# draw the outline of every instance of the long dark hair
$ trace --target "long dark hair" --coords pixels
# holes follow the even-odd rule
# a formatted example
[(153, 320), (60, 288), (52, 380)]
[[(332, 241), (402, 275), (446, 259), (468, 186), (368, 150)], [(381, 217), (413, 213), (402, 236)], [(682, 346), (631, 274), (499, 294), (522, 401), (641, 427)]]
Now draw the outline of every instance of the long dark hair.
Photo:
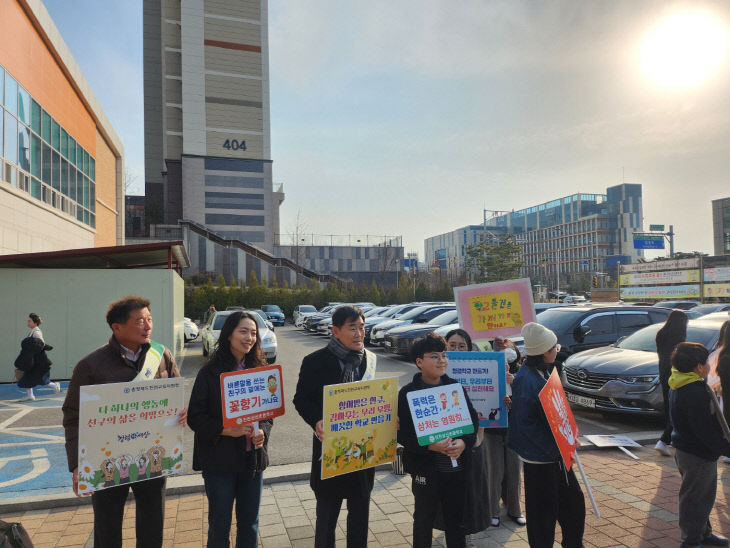
[(267, 364), (262, 350), (260, 333), (257, 320), (253, 313), (242, 311), (237, 311), (232, 313), (226, 318), (225, 322), (220, 331), (214, 354), (211, 358), (211, 362), (218, 362), (225, 366), (232, 367), (237, 366), (236, 361), (231, 351), (229, 338), (243, 319), (249, 319), (253, 321), (256, 326), (256, 341), (245, 357), (246, 369), (264, 366)]
[(452, 336), (456, 335), (460, 336), (465, 339), (467, 345), (468, 351), (473, 351), (473, 344), (470, 335), (464, 330), (460, 328), (455, 328), (457, 329), (450, 330), (447, 334), (445, 338), (447, 342)]
[(686, 332), (688, 320), (688, 316), (684, 311), (675, 309), (671, 311), (663, 327), (657, 332), (656, 339), (657, 345), (667, 343), (675, 345), (686, 340)]
[[(730, 320), (726, 320), (721, 326), (717, 346), (719, 350), (717, 356), (717, 370), (718, 374), (724, 371), (725, 367), (720, 368), (721, 360), (725, 355), (730, 355)], [(730, 395), (725, 396), (730, 398)], [(726, 365), (730, 366), (730, 363)]]

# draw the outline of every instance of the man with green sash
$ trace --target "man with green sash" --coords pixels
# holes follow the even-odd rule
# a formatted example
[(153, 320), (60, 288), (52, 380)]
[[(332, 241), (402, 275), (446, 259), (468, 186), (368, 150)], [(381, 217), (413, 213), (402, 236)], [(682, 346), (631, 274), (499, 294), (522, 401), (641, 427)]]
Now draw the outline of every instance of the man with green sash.
[[(138, 296), (129, 296), (110, 304), (105, 318), (113, 333), (107, 344), (85, 356), (74, 369), (62, 409), (69, 471), (73, 474), (73, 490), (78, 496), (78, 444), (80, 387), (87, 385), (125, 382), (163, 378), (180, 377), (180, 373), (172, 355), (164, 346), (150, 339), (153, 327), (149, 300)], [(122, 523), (124, 508), (130, 487), (134, 493), (136, 504), (136, 523), (137, 545), (149, 548), (162, 546), (165, 497), (165, 478), (161, 477), (105, 489), (91, 494), (94, 513), (94, 547), (122, 547)], [(179, 422), (185, 425), (187, 412), (186, 408), (179, 416)]]
[(327, 347), (310, 354), (303, 359), (293, 403), (299, 414), (313, 430), (312, 461), (310, 485), (316, 496), (316, 507), (315, 548), (334, 548), (336, 526), (343, 499), (347, 499), (347, 548), (367, 548), (370, 494), (374, 483), (374, 467), (326, 479), (321, 479), (321, 463), (323, 431), (323, 386), (371, 379), (375, 378), (376, 358), (374, 354), (364, 349), (364, 314), (360, 309), (352, 306), (340, 306), (332, 316), (332, 336)]

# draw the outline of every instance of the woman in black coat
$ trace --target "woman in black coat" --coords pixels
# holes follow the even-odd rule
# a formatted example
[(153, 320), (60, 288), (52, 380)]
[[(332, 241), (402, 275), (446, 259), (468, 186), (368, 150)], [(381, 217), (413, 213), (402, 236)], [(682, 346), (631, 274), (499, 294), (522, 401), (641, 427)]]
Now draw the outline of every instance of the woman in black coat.
[(271, 419), (259, 422), (259, 429), (255, 432), (253, 423), (223, 428), (220, 377), (221, 373), (265, 366), (266, 361), (263, 355), (256, 319), (250, 312), (236, 311), (227, 318), (221, 330), (215, 353), (199, 372), (196, 378), (188, 408), (188, 423), (194, 432), (193, 469), (202, 471), (209, 508), (208, 547), (228, 547), (234, 499), (236, 503), (237, 529), (236, 548), (255, 548), (258, 543), (258, 516), (262, 489), (263, 471), (268, 464), (267, 445), (273, 423)]
[(664, 404), (665, 427), (662, 435), (654, 447), (657, 451), (666, 456), (671, 456), (668, 447), (671, 442), (672, 425), (669, 417), (668, 380), (671, 375), (671, 355), (676, 345), (686, 340), (688, 317), (683, 311), (674, 309), (669, 315), (663, 327), (658, 331), (655, 339), (659, 361), (659, 378), (662, 389)]
[[(730, 425), (730, 321), (725, 321), (722, 326), (720, 332), (720, 336), (717, 345), (718, 351), (716, 372), (720, 380), (722, 394), (723, 408), (723, 414), (726, 421)], [(723, 462), (730, 462), (729, 458), (725, 457)]]
[(50, 370), (52, 363), (45, 352), (52, 350), (51, 346), (45, 344), (40, 327), (42, 320), (38, 314), (30, 313), (27, 322), (27, 327), (31, 330), (21, 342), (21, 351), (15, 361), (15, 367), (24, 374), (18, 380), (17, 387), (26, 389), (26, 396), (19, 401), (32, 401), (36, 399), (32, 388), (40, 385), (52, 388), (55, 394), (60, 392), (60, 385), (50, 380)]

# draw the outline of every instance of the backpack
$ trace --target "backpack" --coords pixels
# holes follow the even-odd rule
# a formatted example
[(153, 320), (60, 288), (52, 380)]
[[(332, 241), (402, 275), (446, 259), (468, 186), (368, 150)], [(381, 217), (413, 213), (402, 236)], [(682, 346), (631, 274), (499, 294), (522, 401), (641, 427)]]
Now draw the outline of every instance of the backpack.
[(24, 528), (21, 523), (10, 523), (0, 520), (0, 548), (32, 548), (33, 545), (31, 541), (30, 537)]

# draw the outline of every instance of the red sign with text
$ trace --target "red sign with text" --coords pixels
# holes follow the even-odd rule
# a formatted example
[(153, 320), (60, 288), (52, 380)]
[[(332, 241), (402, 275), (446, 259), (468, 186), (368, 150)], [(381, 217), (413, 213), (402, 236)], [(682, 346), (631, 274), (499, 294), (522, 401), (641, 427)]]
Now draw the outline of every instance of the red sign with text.
[(224, 427), (236, 426), (276, 417), (284, 414), (284, 404), (281, 365), (268, 366), (224, 373), (220, 375), (223, 422)]
[(578, 428), (568, 401), (566, 397), (556, 369), (554, 369), (546, 384), (540, 392), (539, 397), (567, 470), (571, 467), (574, 461), (574, 452), (580, 444)]

